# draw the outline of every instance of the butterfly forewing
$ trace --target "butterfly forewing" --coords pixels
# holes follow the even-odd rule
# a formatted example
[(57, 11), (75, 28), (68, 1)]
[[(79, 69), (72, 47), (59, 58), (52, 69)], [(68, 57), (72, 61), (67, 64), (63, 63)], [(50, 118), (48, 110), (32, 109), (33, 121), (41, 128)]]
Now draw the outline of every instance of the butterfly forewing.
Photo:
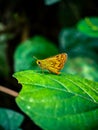
[(61, 70), (64, 66), (65, 63), (67, 59), (67, 54), (63, 53), (64, 54), (60, 54), (53, 57), (47, 58), (48, 62), (49, 62), (49, 66), (50, 66), (58, 70)]

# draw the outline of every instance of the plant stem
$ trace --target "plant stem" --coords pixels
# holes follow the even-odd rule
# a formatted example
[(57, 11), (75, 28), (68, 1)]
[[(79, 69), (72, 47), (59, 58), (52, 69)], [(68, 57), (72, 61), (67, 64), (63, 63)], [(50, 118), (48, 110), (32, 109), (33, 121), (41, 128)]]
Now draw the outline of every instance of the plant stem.
[(0, 86), (0, 91), (8, 94), (12, 96), (17, 97), (18, 96), (18, 92), (15, 91), (7, 88), (3, 86)]

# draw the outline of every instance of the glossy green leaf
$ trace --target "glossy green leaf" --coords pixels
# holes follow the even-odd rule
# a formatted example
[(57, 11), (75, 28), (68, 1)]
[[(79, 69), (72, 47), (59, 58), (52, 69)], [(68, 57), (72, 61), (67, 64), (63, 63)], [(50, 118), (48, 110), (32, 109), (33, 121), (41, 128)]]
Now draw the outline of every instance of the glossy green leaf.
[(97, 37), (98, 39), (98, 17), (91, 17), (89, 18), (90, 17), (83, 19), (77, 23), (77, 28), (82, 32), (85, 34), (86, 34), (92, 37)]
[(19, 45), (16, 50), (14, 57), (14, 70), (17, 71), (32, 69), (38, 69), (40, 68), (36, 65), (36, 61), (35, 58), (32, 57), (34, 56), (39, 59), (48, 57), (54, 55), (58, 53), (58, 51), (55, 45), (54, 44), (43, 37), (39, 36), (36, 36), (32, 38)]
[(8, 109), (0, 108), (0, 127), (1, 125), (2, 129), (7, 130), (17, 130), (21, 129), (19, 128), (21, 124), (22, 123), (24, 118), (23, 115), (20, 114), (14, 111)]
[(18, 105), (21, 109), (23, 111), (38, 125), (43, 129), (46, 130), (75, 130), (89, 130), (94, 128), (98, 128), (98, 82), (91, 81), (74, 75), (66, 75), (64, 74), (56, 75), (48, 73), (37, 73), (33, 71), (27, 70), (29, 71), (24, 71), (15, 73), (14, 76), (18, 81), (18, 82), (22, 84), (22, 89), (16, 99), (16, 101)]

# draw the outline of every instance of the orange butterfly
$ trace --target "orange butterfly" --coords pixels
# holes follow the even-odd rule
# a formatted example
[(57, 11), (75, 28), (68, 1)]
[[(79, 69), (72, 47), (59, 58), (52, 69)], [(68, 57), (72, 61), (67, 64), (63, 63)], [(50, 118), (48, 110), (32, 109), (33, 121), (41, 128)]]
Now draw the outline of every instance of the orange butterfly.
[(43, 69), (49, 70), (51, 72), (56, 74), (60, 74), (60, 72), (59, 71), (63, 68), (65, 63), (67, 59), (67, 54), (66, 53), (62, 53), (57, 55), (41, 60), (37, 60), (36, 63)]

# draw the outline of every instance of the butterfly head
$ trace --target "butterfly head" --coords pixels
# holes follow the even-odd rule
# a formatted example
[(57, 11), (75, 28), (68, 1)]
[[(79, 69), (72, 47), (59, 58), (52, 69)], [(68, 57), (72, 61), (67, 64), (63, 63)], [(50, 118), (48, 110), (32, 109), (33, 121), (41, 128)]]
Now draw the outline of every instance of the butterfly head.
[(41, 66), (41, 62), (42, 61), (38, 60), (35, 62), (40, 66)]

